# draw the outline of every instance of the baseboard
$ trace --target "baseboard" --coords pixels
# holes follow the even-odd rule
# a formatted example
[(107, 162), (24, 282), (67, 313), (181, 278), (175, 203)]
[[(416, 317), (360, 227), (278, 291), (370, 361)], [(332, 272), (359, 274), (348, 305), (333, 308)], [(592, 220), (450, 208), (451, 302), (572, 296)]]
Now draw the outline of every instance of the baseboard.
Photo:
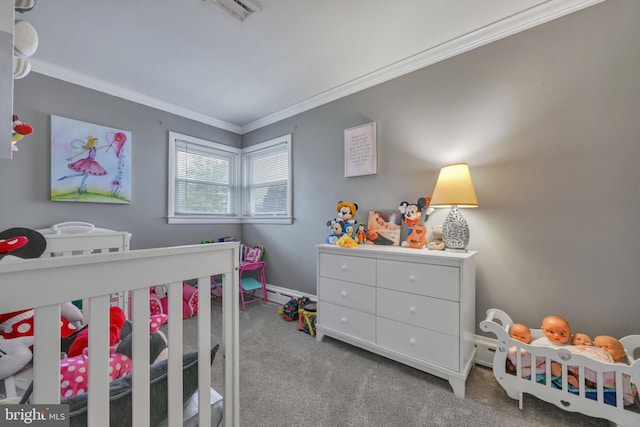
[[(282, 305), (286, 304), (291, 298), (297, 298), (306, 297), (312, 300), (317, 301), (317, 296), (310, 294), (305, 294), (298, 291), (293, 290), (269, 284), (267, 284), (268, 300), (271, 302)], [(260, 290), (255, 294), (261, 295)]]
[(493, 361), (495, 352), (497, 347), (497, 340), (489, 338), (484, 336), (480, 336), (476, 335), (475, 339), (476, 347), (476, 354), (475, 363), (489, 368), (492, 368)]
[[(487, 367), (491, 369), (495, 351), (497, 345), (497, 340), (482, 336), (475, 335), (476, 352), (475, 363)], [(305, 294), (298, 291), (269, 284), (267, 284), (268, 300), (271, 302), (282, 305), (286, 304), (291, 298), (307, 297), (312, 300), (317, 301), (317, 296), (309, 294)]]

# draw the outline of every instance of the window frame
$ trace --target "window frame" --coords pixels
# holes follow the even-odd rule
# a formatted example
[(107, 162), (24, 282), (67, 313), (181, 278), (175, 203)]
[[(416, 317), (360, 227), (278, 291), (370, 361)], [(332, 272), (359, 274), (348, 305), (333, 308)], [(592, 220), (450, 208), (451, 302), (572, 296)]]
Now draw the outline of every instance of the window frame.
[[(240, 222), (241, 208), (241, 201), (238, 193), (238, 189), (241, 185), (241, 150), (237, 148), (206, 140), (174, 132), (169, 132), (169, 153), (168, 176), (168, 224), (198, 224), (221, 223), (236, 223)], [(205, 150), (217, 151), (229, 156), (233, 164), (233, 170), (229, 172), (230, 201), (229, 199), (230, 214), (216, 214), (212, 213), (198, 214), (177, 214), (175, 208), (176, 184), (177, 175), (176, 164), (177, 146), (179, 142), (184, 142), (198, 146), (204, 147)]]
[[(242, 167), (243, 171), (242, 180), (242, 201), (243, 199), (242, 214), (243, 222), (250, 223), (291, 224), (293, 220), (292, 211), (292, 142), (291, 134), (281, 136), (247, 147), (242, 150)], [(285, 145), (284, 151), (287, 153), (287, 200), (286, 213), (283, 215), (257, 215), (249, 212), (251, 205), (252, 186), (250, 182), (249, 156), (254, 155), (258, 152), (270, 150), (278, 145)]]
[[(293, 204), (292, 179), (292, 135), (288, 134), (241, 149), (211, 141), (186, 135), (177, 132), (169, 131), (168, 180), (168, 211), (167, 218), (168, 224), (227, 224), (250, 223), (292, 224), (293, 220), (292, 209)], [(232, 211), (230, 215), (220, 214), (178, 214), (175, 209), (176, 183), (177, 172), (176, 167), (177, 146), (179, 142), (186, 142), (228, 154), (235, 159), (233, 167), (235, 173), (230, 173), (230, 180)], [(287, 215), (246, 215), (250, 205), (250, 190), (247, 182), (248, 162), (247, 157), (261, 150), (266, 150), (285, 143), (288, 160), (287, 197)]]

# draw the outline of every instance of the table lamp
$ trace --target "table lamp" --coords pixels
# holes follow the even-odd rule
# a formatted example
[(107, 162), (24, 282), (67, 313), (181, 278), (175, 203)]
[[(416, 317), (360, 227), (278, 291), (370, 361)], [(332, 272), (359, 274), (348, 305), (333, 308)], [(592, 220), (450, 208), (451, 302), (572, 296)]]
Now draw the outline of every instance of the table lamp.
[(445, 166), (441, 169), (431, 198), (430, 207), (436, 208), (441, 207), (450, 207), (451, 209), (443, 225), (443, 239), (446, 250), (451, 251), (466, 252), (466, 247), (469, 240), (469, 229), (466, 221), (463, 217), (458, 208), (474, 207), (478, 207), (478, 202), (467, 163), (458, 163)]

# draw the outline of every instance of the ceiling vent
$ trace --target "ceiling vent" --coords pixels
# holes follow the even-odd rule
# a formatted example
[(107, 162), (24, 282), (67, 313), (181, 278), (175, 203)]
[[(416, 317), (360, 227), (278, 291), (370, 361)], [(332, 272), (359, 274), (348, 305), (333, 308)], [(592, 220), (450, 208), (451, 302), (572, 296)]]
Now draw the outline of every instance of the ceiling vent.
[(251, 0), (211, 0), (214, 4), (220, 7), (240, 21), (242, 22), (254, 13), (261, 10), (261, 8)]

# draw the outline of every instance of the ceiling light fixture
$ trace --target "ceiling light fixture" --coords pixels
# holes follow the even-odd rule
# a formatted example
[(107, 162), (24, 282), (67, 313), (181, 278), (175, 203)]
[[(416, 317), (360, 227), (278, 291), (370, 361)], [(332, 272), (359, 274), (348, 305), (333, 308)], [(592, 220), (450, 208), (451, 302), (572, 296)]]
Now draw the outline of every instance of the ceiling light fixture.
[(217, 5), (236, 18), (242, 22), (254, 13), (263, 9), (251, 0), (212, 0), (213, 3)]

